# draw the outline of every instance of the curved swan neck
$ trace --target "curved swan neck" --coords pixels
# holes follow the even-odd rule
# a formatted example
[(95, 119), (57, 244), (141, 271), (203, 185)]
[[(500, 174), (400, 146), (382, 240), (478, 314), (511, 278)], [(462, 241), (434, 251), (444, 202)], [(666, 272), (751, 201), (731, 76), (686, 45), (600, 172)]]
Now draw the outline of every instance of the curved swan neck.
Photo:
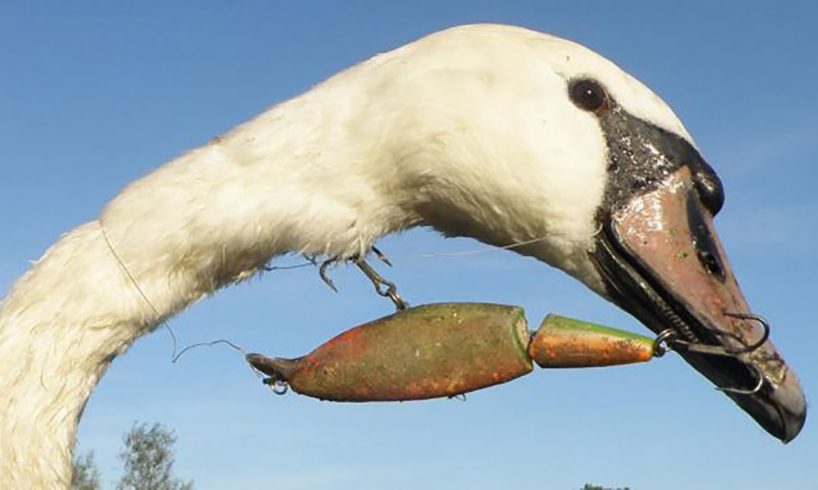
[(70, 484), (70, 451), (74, 444), (76, 426), (83, 407), (97, 381), (113, 358), (124, 350), (147, 326), (147, 315), (137, 313), (143, 308), (127, 290), (121, 271), (105, 246), (97, 221), (79, 227), (61, 238), (16, 284), (0, 308), (0, 388), (4, 401), (0, 406), (0, 488), (53, 488)]
[[(351, 140), (378, 126), (348, 121), (350, 111), (318, 93), (299, 98), (273, 109), (199, 149), (193, 150), (127, 187), (109, 203), (98, 220), (85, 224), (64, 235), (15, 285), (0, 307), (0, 414), (0, 488), (53, 488), (70, 484), (71, 458), (77, 423), (89, 395), (111, 361), (139, 337), (175, 313), (217, 289), (250, 276), (274, 256), (291, 251), (345, 258), (365, 253), (378, 236), (413, 225), (418, 219), (401, 207), (402, 194), (388, 183), (389, 175), (374, 175), (371, 166), (383, 157), (383, 147), (351, 144)], [(366, 141), (378, 140), (377, 134), (363, 137)]]

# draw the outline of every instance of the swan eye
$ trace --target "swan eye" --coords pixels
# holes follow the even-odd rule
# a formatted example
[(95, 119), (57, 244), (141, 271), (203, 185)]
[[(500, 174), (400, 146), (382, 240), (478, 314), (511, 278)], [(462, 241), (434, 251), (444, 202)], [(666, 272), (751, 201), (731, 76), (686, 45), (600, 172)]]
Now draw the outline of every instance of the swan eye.
[(571, 99), (576, 106), (586, 111), (599, 113), (607, 107), (607, 95), (605, 91), (599, 83), (590, 79), (582, 79), (571, 82), (569, 86), (569, 94)]

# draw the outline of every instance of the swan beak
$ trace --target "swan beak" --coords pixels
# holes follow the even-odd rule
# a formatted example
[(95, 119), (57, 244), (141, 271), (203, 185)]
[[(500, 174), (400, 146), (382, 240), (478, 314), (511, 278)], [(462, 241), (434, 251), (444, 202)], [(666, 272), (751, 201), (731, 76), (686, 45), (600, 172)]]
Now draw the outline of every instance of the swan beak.
[(651, 188), (643, 189), (601, 218), (602, 232), (598, 234), (596, 250), (591, 254), (611, 299), (657, 333), (664, 332), (670, 346), (691, 365), (710, 380), (769, 433), (786, 443), (795, 438), (803, 427), (806, 416), (805, 398), (796, 376), (789, 368), (767, 336), (769, 331), (765, 321), (753, 315), (741, 291), (713, 226), (713, 216), (703, 203), (701, 188), (696, 185), (694, 174), (688, 166), (680, 166)]

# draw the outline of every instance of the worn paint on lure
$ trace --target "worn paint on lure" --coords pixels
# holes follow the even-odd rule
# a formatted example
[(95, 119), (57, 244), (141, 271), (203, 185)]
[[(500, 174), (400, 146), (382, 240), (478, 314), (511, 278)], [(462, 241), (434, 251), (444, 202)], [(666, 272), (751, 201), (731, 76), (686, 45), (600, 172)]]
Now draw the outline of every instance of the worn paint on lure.
[(477, 303), (441, 303), (411, 308), (348, 330), (322, 345), (306, 356), (294, 359), (271, 358), (258, 354), (248, 354), (247, 359), (252, 366), (270, 376), (268, 383), (286, 383), (297, 393), (326, 400), (362, 402), (367, 401), (404, 401), (453, 396), (506, 382), (531, 372), (534, 360), (542, 367), (588, 367), (644, 362), (653, 357), (653, 339), (556, 315), (547, 316), (536, 333), (529, 332), (523, 309), (515, 306)]
[(351, 329), (328, 341), (306, 356), (295, 359), (273, 359), (255, 354), (248, 355), (248, 362), (275, 380), (285, 382), (298, 393), (327, 400), (342, 401), (400, 401), (452, 396), (508, 381), (532, 371), (532, 363), (526, 352), (528, 341), (527, 323), (522, 308), (502, 305), (469, 303), (446, 303), (414, 307)]
[(655, 339), (608, 327), (557, 315), (550, 314), (543, 321), (541, 326), (533, 336), (528, 348), (528, 355), (542, 368), (562, 368), (599, 367), (646, 362), (654, 357)]

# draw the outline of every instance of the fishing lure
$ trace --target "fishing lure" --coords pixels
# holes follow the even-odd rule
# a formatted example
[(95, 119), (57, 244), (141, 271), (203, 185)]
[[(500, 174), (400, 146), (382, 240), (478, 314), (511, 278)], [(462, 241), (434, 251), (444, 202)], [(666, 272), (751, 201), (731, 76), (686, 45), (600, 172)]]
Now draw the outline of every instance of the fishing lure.
[(306, 356), (293, 359), (272, 358), (259, 354), (247, 354), (247, 360), (253, 367), (269, 376), (265, 383), (279, 387), (288, 386), (300, 394), (325, 400), (357, 402), (374, 401), (403, 401), (455, 396), (509, 381), (532, 372), (534, 363), (544, 368), (595, 367), (646, 362), (657, 354), (654, 339), (553, 314), (546, 317), (536, 332), (529, 332), (523, 309), (516, 306), (480, 303), (440, 303), (409, 308), (348, 330), (325, 343)]

